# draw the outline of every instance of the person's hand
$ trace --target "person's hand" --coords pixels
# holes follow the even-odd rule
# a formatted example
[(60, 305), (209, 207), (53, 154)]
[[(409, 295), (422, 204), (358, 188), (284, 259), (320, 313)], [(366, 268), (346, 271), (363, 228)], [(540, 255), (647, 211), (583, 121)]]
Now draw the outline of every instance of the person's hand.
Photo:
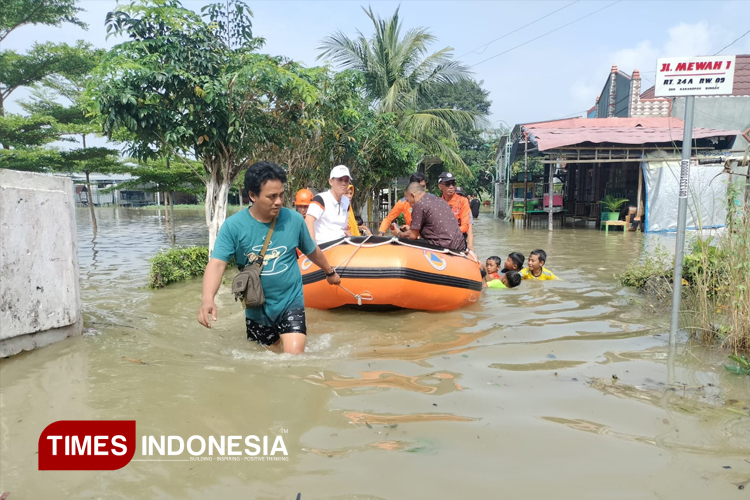
[(400, 227), (400, 230), (403, 232), (408, 232), (410, 228), (408, 225), (404, 225)]
[(326, 276), (326, 278), (327, 282), (331, 285), (338, 285), (341, 283), (341, 279), (337, 272), (334, 269), (334, 274), (330, 276)]
[(211, 328), (210, 320), (217, 321), (217, 308), (213, 300), (204, 300), (199, 311), (198, 320), (199, 323), (208, 328)]
[(353, 237), (353, 233), (348, 229), (347, 229), (343, 232), (345, 232), (345, 236), (351, 237), (352, 235)]
[(378, 236), (383, 236), (386, 234), (382, 231), (379, 231), (378, 234)]

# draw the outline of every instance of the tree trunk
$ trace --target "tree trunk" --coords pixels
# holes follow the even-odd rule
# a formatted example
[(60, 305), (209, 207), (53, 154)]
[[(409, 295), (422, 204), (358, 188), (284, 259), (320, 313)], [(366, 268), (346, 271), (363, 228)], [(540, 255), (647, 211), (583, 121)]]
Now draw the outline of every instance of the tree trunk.
[(94, 208), (93, 195), (90, 180), (90, 172), (85, 170), (86, 180), (86, 184), (88, 191), (88, 203), (90, 210), (93, 232), (93, 236), (96, 237), (97, 233), (97, 223)]
[(170, 221), (169, 204), (169, 192), (165, 190), (164, 195), (164, 199), (165, 217), (165, 221), (168, 225)]
[(170, 202), (171, 220), (171, 235), (172, 245), (174, 246), (176, 242), (176, 220), (174, 212), (174, 198), (175, 192), (171, 190), (169, 198)]

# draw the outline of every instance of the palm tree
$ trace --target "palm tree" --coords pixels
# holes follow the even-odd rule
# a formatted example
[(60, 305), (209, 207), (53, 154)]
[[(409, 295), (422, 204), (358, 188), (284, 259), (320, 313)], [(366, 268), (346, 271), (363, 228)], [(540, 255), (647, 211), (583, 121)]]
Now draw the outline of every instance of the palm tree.
[(365, 91), (379, 113), (395, 113), (399, 118), (399, 130), (418, 144), (429, 154), (439, 154), (446, 160), (459, 166), (467, 168), (456, 152), (457, 142), (454, 129), (478, 126), (483, 120), (480, 116), (470, 112), (452, 109), (423, 109), (430, 93), (437, 85), (454, 84), (469, 78), (470, 70), (459, 62), (451, 59), (452, 48), (448, 47), (429, 55), (426, 47), (437, 39), (424, 28), (411, 29), (401, 38), (401, 25), (397, 9), (390, 19), (382, 19), (375, 15), (371, 8), (363, 9), (374, 24), (375, 32), (369, 41), (359, 30), (356, 38), (352, 39), (340, 31), (327, 37), (321, 42), (319, 59), (326, 57), (343, 68), (359, 70), (365, 75)]

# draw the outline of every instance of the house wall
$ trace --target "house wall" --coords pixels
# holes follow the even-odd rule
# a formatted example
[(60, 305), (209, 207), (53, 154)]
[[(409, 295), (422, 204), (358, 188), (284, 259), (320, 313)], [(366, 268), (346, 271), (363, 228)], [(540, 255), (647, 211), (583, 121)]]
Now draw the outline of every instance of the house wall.
[(71, 179), (40, 174), (0, 169), (0, 357), (6, 357), (19, 352), (44, 346), (81, 332), (82, 327), (76, 233), (74, 191)]
[[(694, 128), (709, 128), (732, 131), (745, 132), (750, 128), (750, 96), (719, 96), (715, 97), (695, 97)], [(685, 118), (685, 97), (674, 99), (671, 116), (681, 119)], [(748, 146), (748, 142), (742, 137), (738, 136), (732, 149), (743, 150)]]

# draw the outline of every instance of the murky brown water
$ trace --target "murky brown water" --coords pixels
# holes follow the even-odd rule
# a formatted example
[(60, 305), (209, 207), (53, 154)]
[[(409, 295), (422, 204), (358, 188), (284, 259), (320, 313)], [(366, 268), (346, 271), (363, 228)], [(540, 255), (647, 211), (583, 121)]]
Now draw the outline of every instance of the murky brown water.
[[(482, 215), (476, 225), (477, 250), (483, 258), (541, 247), (549, 253), (548, 267), (565, 280), (551, 283), (524, 283), (518, 289), (486, 291), (476, 305), (452, 313), (325, 311), (308, 310), (308, 352), (299, 357), (275, 354), (245, 340), (242, 312), (223, 287), (218, 298), (220, 320), (210, 332), (195, 321), (202, 286), (198, 279), (159, 291), (146, 290), (147, 258), (169, 243), (162, 220), (153, 212), (100, 209), (99, 235), (94, 243), (85, 210), (78, 215), (85, 326), (97, 331), (0, 362), (0, 491), (12, 491), (11, 500), (30, 498), (294, 499), (366, 499), (545, 498), (597, 499), (644, 498), (750, 498), (750, 378), (724, 373), (724, 354), (681, 343), (675, 361), (675, 388), (667, 387), (667, 314), (654, 312), (641, 298), (620, 287), (612, 276), (644, 248), (643, 234), (600, 233), (594, 230), (520, 231)], [(37, 441), (44, 426), (61, 419), (136, 419), (138, 435), (276, 435), (284, 430), (289, 462), (134, 462), (114, 472), (38, 472), (36, 459)], [(178, 212), (178, 244), (204, 243), (206, 233), (201, 212)]]

